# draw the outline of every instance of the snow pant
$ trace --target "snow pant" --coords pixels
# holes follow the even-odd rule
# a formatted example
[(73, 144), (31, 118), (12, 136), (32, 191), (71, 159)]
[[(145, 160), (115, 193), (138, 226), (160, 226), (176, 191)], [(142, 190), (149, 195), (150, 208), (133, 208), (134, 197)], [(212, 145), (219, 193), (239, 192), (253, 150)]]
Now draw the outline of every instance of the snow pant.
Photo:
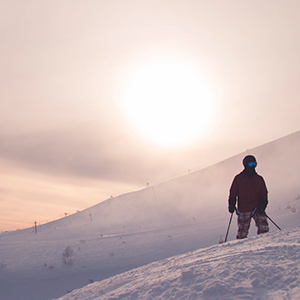
[(255, 222), (257, 229), (257, 234), (260, 234), (265, 233), (269, 231), (269, 228), (266, 215), (264, 214), (260, 214), (256, 213), (252, 216), (253, 212), (241, 212), (238, 216), (238, 230), (236, 238), (238, 239), (242, 239), (247, 237), (250, 226), (251, 220), (251, 218), (253, 218)]

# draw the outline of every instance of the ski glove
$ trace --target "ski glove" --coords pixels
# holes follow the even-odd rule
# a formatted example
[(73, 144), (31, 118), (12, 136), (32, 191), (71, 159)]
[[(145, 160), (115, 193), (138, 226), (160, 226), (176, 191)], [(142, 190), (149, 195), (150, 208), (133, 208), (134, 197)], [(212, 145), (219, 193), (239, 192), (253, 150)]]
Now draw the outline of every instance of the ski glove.
[(258, 207), (257, 208), (257, 213), (260, 214), (265, 214), (265, 210), (267, 206), (268, 202), (268, 200), (263, 198), (260, 198)]
[(233, 198), (229, 198), (228, 203), (228, 210), (231, 214), (232, 213), (236, 210), (235, 204), (236, 206), (236, 199), (235, 197)]

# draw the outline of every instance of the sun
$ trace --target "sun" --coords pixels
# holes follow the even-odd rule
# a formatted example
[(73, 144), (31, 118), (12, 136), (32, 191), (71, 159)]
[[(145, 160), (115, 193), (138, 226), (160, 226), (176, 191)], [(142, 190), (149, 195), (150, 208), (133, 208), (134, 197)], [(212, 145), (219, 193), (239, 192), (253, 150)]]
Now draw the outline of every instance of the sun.
[(128, 117), (138, 129), (142, 135), (156, 144), (165, 147), (181, 146), (191, 142), (198, 138), (205, 130), (208, 125), (212, 115), (213, 109), (213, 99), (211, 89), (206, 81), (201, 75), (198, 69), (192, 65), (185, 62), (179, 61), (162, 60), (140, 65), (129, 75), (123, 99), (123, 109)]

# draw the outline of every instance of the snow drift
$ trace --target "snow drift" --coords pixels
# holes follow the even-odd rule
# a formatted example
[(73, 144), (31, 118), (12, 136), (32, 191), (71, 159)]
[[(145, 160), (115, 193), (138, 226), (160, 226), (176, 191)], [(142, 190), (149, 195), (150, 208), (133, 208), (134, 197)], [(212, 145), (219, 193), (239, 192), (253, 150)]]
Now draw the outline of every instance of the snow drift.
[(300, 228), (295, 228), (246, 240), (242, 240), (206, 248), (176, 256), (150, 264), (87, 286), (79, 290), (74, 291), (58, 300), (127, 299), (220, 299), (224, 300), (239, 299), (300, 299)]

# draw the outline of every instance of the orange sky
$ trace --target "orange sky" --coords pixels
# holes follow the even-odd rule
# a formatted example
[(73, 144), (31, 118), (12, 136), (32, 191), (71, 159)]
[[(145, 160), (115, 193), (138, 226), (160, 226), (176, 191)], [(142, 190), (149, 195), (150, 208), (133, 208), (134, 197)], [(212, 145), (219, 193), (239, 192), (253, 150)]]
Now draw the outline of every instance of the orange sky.
[[(277, 138), (299, 130), (300, 92), (300, 2), (271, 0), (261, 1), (190, 1), (143, 0), (109, 1), (45, 1), (0, 0), (0, 85), (0, 212), (0, 231), (21, 228), (83, 209), (118, 194), (130, 191), (184, 174), (189, 169), (193, 171)], [(156, 144), (144, 136), (124, 112), (122, 105), (123, 94), (129, 75), (142, 64), (170, 59), (193, 65), (210, 86), (214, 96), (214, 109), (209, 126), (190, 143), (168, 148)], [(149, 98), (146, 106), (155, 104)], [(165, 112), (166, 124), (170, 120)], [(172, 101), (168, 103), (172, 113)], [(184, 122), (179, 115), (178, 122)]]

